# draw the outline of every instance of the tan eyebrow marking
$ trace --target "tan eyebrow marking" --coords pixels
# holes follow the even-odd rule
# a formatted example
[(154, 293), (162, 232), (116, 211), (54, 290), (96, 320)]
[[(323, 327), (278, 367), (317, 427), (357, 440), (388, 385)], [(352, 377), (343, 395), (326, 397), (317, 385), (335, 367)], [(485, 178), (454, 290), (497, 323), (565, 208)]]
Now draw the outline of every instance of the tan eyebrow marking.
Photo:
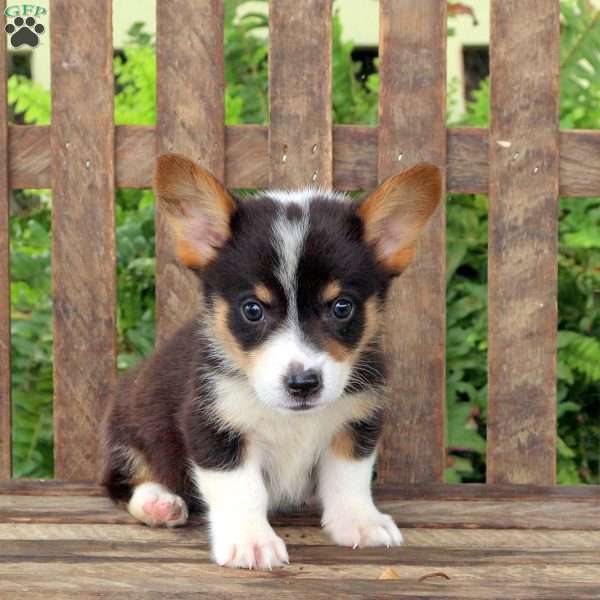
[(272, 304), (273, 300), (273, 294), (263, 283), (259, 283), (254, 286), (254, 293), (257, 299), (266, 304)]
[(328, 283), (323, 289), (322, 293), (322, 297), (325, 302), (330, 302), (337, 298), (340, 294), (342, 289), (339, 281), (333, 280)]

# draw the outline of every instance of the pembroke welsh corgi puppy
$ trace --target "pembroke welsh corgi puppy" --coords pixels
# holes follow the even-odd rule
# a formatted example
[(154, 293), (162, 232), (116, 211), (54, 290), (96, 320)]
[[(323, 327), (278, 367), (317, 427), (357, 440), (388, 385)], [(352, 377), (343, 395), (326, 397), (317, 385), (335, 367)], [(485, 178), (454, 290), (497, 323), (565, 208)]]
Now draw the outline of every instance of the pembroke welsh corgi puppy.
[(206, 507), (214, 561), (223, 566), (269, 569), (289, 562), (285, 545), (268, 522), (269, 509), (298, 505), (315, 494), (322, 508), (322, 525), (336, 544), (354, 547), (402, 544), (402, 536), (391, 517), (378, 511), (371, 497), (371, 481), (382, 424), (385, 378), (381, 334), (382, 306), (392, 278), (400, 274), (412, 260), (417, 236), (440, 202), (442, 179), (438, 168), (423, 163), (390, 178), (360, 202), (344, 194), (316, 189), (262, 192), (245, 199), (237, 198), (197, 164), (177, 154), (158, 158), (155, 179), (156, 197), (168, 219), (178, 261), (197, 274), (205, 297), (205, 308), (144, 362), (123, 378), (115, 399), (110, 403), (103, 429), (104, 468), (102, 482), (114, 500), (124, 502), (133, 517), (151, 526), (175, 526), (185, 524), (190, 509), (200, 502)]

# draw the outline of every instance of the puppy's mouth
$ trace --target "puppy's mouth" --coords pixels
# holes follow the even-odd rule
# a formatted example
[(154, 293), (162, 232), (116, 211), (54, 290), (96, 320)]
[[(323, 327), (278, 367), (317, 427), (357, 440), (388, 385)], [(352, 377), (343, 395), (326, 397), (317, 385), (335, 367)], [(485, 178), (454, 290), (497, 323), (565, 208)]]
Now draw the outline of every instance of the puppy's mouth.
[(285, 406), (287, 408), (295, 412), (309, 411), (318, 407), (322, 404), (317, 400), (306, 399), (306, 400), (297, 401), (293, 404)]

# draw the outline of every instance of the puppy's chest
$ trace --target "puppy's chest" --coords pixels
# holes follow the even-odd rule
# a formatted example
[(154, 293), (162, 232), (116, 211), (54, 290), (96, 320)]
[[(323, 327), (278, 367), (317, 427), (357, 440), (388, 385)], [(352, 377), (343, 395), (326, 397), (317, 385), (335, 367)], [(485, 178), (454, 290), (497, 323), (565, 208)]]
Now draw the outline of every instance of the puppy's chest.
[(265, 421), (264, 427), (260, 426), (248, 432), (247, 437), (248, 443), (256, 448), (261, 459), (261, 465), (266, 484), (269, 491), (270, 505), (275, 506), (294, 505), (300, 503), (310, 495), (314, 486), (314, 473), (320, 456), (329, 447), (332, 437), (342, 424), (330, 421), (325, 423), (316, 416), (281, 418), (276, 423)]
[(241, 432), (251, 451), (247, 453), (254, 460), (258, 460), (269, 492), (269, 499), (272, 506), (296, 505), (306, 499), (313, 489), (314, 477), (320, 456), (328, 450), (334, 435), (350, 422), (364, 417), (374, 406), (376, 399), (370, 394), (357, 394), (342, 397), (334, 403), (320, 410), (308, 413), (285, 413), (263, 405), (246, 382), (223, 377), (216, 380), (217, 397), (216, 408), (221, 422)]

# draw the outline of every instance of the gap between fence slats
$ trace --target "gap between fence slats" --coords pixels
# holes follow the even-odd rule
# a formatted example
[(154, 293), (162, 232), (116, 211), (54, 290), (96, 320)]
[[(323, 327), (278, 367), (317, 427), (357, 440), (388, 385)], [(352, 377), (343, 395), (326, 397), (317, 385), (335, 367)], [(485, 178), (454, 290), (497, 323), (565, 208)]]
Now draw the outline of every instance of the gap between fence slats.
[(103, 409), (116, 384), (116, 269), (114, 187), (112, 4), (111, 0), (55, 0), (51, 4), (52, 92), (51, 160), (53, 197), (52, 214), (52, 262), (54, 329), (54, 448), (56, 476), (65, 479), (95, 478), (98, 449), (98, 428)]
[[(223, 29), (224, 23), (223, 2), (215, 0), (157, 0), (157, 116), (156, 145), (145, 148), (147, 152), (157, 151), (149, 157), (145, 172), (151, 179), (156, 155), (171, 152), (182, 154), (195, 161), (219, 179), (224, 181), (224, 138), (225, 134), (224, 115)], [(164, 216), (159, 208), (156, 212), (156, 286), (157, 342), (168, 338), (183, 323), (197, 313), (201, 303), (198, 278), (191, 272), (179, 265), (174, 256)], [(133, 160), (132, 165), (139, 170), (140, 164)]]
[[(9, 226), (10, 204), (10, 188), (8, 166), (8, 140), (7, 71), (6, 43), (3, 38), (0, 48), (0, 480), (11, 478), (11, 381), (10, 352), (11, 345), (10, 338), (10, 230)], [(5, 18), (3, 14), (0, 20), (0, 28), (4, 30)], [(0, 7), (3, 13), (5, 5), (5, 1), (0, 1)]]
[(488, 267), (488, 311), (489, 333), (488, 371), (487, 481), (491, 483), (523, 483), (550, 484), (555, 482), (556, 425), (557, 251), (557, 204), (559, 189), (559, 3), (555, 0), (492, 0), (491, 61), (490, 196)]
[[(388, 359), (388, 381), (390, 388), (390, 407), (378, 469), (378, 481), (385, 483), (442, 481), (445, 462), (444, 386), (445, 382), (445, 210), (442, 202), (419, 240), (415, 261), (392, 286), (386, 313), (386, 352)], [(380, 180), (417, 163), (427, 161), (445, 170), (446, 156), (445, 94), (446, 86), (446, 3), (438, 0), (380, 0), (380, 117), (378, 147), (378, 171)]]

